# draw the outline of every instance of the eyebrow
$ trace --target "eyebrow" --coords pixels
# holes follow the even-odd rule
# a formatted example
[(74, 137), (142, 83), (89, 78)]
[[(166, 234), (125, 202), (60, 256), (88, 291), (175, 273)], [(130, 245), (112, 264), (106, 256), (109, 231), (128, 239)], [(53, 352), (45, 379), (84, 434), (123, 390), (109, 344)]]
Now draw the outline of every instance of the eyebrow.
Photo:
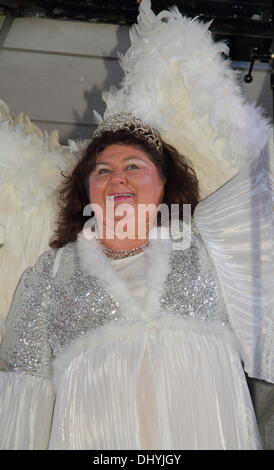
[[(136, 156), (137, 157), (133, 156), (131, 157), (127, 157), (122, 160), (124, 161), (135, 160), (144, 161), (141, 158)], [(108, 165), (111, 163), (107, 162), (105, 162), (99, 161), (101, 162), (97, 162), (96, 165), (96, 166), (103, 165)]]

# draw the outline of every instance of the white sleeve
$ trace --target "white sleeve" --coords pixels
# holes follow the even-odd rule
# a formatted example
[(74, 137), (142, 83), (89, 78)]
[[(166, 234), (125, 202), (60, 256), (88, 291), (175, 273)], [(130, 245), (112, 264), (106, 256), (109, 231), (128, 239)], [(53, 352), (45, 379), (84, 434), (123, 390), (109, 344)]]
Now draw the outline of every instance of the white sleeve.
[(221, 188), (197, 205), (194, 214), (194, 219), (214, 262), (222, 288), (231, 325), (237, 335), (246, 372), (253, 377), (274, 383), (274, 228), (272, 178), (270, 169), (272, 164), (267, 158), (267, 154), (262, 154)]
[(16, 450), (20, 449), (27, 450), (42, 450), (47, 449), (49, 440), (51, 425), (54, 400), (52, 386), (50, 382), (39, 377), (35, 377), (24, 373), (0, 372), (0, 448), (7, 450)]
[(5, 323), (3, 340), (0, 347), (0, 449), (47, 449), (51, 425), (54, 399), (51, 378), (52, 352), (48, 337), (49, 312), (48, 301), (49, 296), (47, 289), (52, 279), (52, 269), (55, 257), (54, 251), (50, 250), (41, 255), (35, 266), (26, 270), (23, 274), (16, 289), (9, 313)]

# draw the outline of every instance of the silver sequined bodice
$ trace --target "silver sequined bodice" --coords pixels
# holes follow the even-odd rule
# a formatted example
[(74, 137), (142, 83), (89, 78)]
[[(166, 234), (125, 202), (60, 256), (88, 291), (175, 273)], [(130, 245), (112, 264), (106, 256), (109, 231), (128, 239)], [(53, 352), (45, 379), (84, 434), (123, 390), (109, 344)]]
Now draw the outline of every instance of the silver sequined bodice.
[[(34, 267), (26, 270), (22, 277), (17, 289), (6, 324), (6, 334), (0, 349), (1, 370), (10, 371), (22, 371), (49, 378), (51, 374), (52, 359), (76, 338), (110, 321), (119, 319), (123, 314), (118, 301), (103, 288), (98, 278), (84, 273), (80, 265), (75, 243), (70, 243), (64, 248), (58, 272), (53, 276), (53, 268), (57, 250), (50, 250), (44, 253)], [(189, 249), (182, 251), (172, 251), (170, 255), (170, 269), (166, 279), (160, 301), (160, 315), (165, 315), (169, 312), (196, 318), (202, 321), (215, 320), (227, 323), (227, 314), (215, 271), (204, 249), (195, 235)]]

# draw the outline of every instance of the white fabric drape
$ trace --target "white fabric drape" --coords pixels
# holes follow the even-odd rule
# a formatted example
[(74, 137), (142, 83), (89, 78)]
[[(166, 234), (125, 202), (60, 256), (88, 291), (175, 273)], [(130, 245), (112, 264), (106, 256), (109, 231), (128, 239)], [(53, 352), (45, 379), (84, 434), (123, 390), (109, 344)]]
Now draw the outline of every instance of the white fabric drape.
[(231, 325), (241, 343), (241, 353), (247, 373), (251, 376), (274, 383), (274, 217), (272, 205), (272, 195), (269, 182), (269, 163), (262, 155), (246, 167), (242, 171), (215, 193), (204, 200), (196, 207), (194, 217), (199, 230), (212, 258), (221, 283)]
[[(135, 326), (110, 325), (79, 340), (72, 360), (73, 343), (69, 352), (70, 358), (56, 384), (57, 398), (49, 449), (255, 449), (260, 447), (255, 418), (240, 358), (231, 333), (227, 327), (211, 322), (205, 326), (198, 321), (171, 316)], [(65, 361), (64, 357), (58, 361)]]
[(24, 373), (16, 373), (0, 372), (0, 448), (7, 450), (40, 450), (47, 449), (51, 426), (53, 406), (54, 402), (52, 386), (50, 382)]

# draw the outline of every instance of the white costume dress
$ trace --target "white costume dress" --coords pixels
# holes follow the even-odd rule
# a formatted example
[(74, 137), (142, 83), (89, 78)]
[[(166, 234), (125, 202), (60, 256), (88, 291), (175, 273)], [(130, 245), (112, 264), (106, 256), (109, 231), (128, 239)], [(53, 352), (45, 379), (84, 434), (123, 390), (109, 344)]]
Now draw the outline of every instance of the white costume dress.
[[(191, 247), (186, 250), (172, 250), (171, 240), (152, 240), (144, 253), (125, 260), (111, 262), (104, 254), (96, 240), (86, 240), (80, 233), (77, 241), (57, 250), (49, 250), (40, 257), (36, 265), (25, 272), (18, 286), (7, 321), (6, 332), (1, 348), (1, 403), (0, 436), (1, 448), (86, 449), (260, 449), (260, 440), (243, 367), (252, 376), (272, 381), (274, 375), (273, 326), (273, 225), (271, 202), (263, 174), (263, 159), (259, 158), (220, 189), (197, 206), (194, 216), (197, 228), (193, 230)], [(259, 223), (253, 225), (253, 216)]]

